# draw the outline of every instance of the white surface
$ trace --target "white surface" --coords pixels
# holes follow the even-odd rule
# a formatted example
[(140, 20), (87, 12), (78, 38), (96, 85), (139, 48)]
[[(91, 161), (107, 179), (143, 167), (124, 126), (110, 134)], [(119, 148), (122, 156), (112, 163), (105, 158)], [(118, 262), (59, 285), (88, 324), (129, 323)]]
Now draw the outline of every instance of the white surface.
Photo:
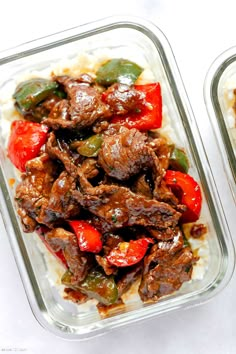
[[(128, 14), (142, 17), (155, 23), (166, 35), (173, 49), (195, 115), (197, 119), (206, 147), (211, 146), (212, 152), (210, 158), (215, 159), (216, 167), (213, 171), (218, 184), (225, 177), (218, 158), (217, 150), (212, 149), (213, 141), (203, 100), (203, 82), (207, 71), (212, 61), (223, 51), (236, 44), (235, 27), (236, 0), (225, 0), (221, 2), (209, 0), (190, 1), (186, 0), (149, 0), (89, 1), (49, 1), (45, 2), (5, 0), (1, 2), (0, 39), (0, 51), (26, 41), (114, 14)], [(228, 287), (208, 303), (182, 312), (172, 313), (160, 318), (133, 325), (85, 342), (68, 342), (57, 338), (40, 327), (32, 314), (18, 273), (4, 228), (0, 219), (0, 277), (1, 281), (0, 302), (0, 352), (29, 353), (86, 353), (100, 354), (113, 353), (142, 353), (221, 354), (236, 354), (236, 275), (234, 275)], [(227, 218), (236, 241), (236, 209), (227, 186), (221, 191), (222, 203), (227, 212)]]

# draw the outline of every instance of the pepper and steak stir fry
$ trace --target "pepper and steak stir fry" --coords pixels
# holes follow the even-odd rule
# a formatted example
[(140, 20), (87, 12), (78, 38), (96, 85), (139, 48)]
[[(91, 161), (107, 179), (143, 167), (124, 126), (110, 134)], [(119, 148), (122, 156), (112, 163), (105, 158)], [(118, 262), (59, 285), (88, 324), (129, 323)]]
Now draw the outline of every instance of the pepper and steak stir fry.
[(16, 109), (20, 112), (22, 118), (12, 123), (8, 147), (8, 155), (13, 164), (22, 172), (21, 181), (16, 188), (15, 202), (25, 232), (36, 231), (49, 250), (66, 268), (61, 281), (65, 286), (66, 298), (81, 304), (91, 298), (98, 299), (98, 307), (122, 303), (122, 297), (139, 278), (139, 295), (142, 301), (154, 301), (179, 289), (183, 283), (191, 279), (193, 265), (197, 260), (185, 239), (182, 230), (182, 223), (198, 221), (201, 209), (201, 192), (198, 184), (188, 173), (188, 159), (183, 149), (176, 147), (154, 130), (162, 126), (162, 104), (161, 87), (158, 82), (137, 86), (136, 82), (143, 69), (131, 61), (117, 58), (109, 60), (100, 67), (94, 76), (84, 73), (75, 78), (68, 76), (54, 76), (49, 80), (38, 78), (22, 82), (16, 89), (14, 96)]

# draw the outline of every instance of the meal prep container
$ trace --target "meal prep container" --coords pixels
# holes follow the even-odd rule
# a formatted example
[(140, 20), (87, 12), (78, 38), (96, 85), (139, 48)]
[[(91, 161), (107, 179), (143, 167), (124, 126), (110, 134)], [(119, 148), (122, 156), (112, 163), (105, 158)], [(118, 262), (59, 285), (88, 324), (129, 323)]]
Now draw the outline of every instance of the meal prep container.
[(236, 127), (235, 114), (230, 106), (233, 104), (233, 88), (236, 88), (236, 47), (232, 47), (223, 53), (214, 61), (209, 70), (206, 77), (204, 88), (205, 103), (207, 108), (212, 126), (217, 139), (217, 141), (221, 151), (224, 165), (228, 180), (230, 186), (235, 200), (236, 202)]
[(11, 88), (13, 78), (32, 69), (43, 70), (60, 59), (72, 58), (80, 52), (94, 53), (109, 47), (114, 57), (123, 57), (142, 64), (146, 63), (152, 70), (157, 81), (161, 81), (164, 106), (168, 107), (171, 124), (181, 144), (187, 152), (191, 165), (190, 174), (196, 178), (201, 186), (203, 197), (202, 217), (199, 222), (204, 222), (208, 228), (207, 242), (208, 246), (207, 262), (203, 268), (203, 276), (184, 284), (178, 292), (163, 298), (158, 303), (143, 304), (136, 294), (131, 294), (124, 308), (119, 308), (107, 318), (100, 318), (95, 305), (92, 301), (82, 305), (77, 305), (63, 299), (59, 293), (48, 269), (48, 264), (45, 260), (44, 251), (35, 241), (36, 236), (23, 233), (14, 205), (14, 187), (8, 182), (13, 179), (20, 180), (6, 155), (6, 134), (1, 126), (1, 148), (0, 152), (1, 168), (0, 172), (1, 194), (1, 210), (8, 235), (31, 308), (38, 321), (46, 328), (55, 334), (67, 339), (80, 340), (104, 333), (114, 328), (163, 314), (175, 309), (182, 309), (205, 302), (225, 287), (231, 277), (234, 266), (234, 253), (231, 237), (211, 171), (207, 161), (195, 121), (171, 48), (162, 32), (154, 25), (141, 19), (126, 18), (110, 18), (75, 28), (25, 44), (1, 54), (0, 65), (0, 96)]

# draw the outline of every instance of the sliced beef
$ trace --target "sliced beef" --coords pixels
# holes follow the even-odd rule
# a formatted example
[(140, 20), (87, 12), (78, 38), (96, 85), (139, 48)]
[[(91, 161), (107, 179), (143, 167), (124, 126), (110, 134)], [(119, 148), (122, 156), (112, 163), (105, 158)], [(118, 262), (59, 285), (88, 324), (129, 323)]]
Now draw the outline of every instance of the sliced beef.
[(51, 110), (47, 118), (43, 122), (54, 130), (63, 129), (78, 129), (92, 126), (96, 121), (105, 118), (109, 118), (112, 114), (107, 104), (102, 101), (101, 97), (101, 93), (96, 87), (91, 85), (94, 81), (90, 75), (86, 74), (82, 74), (76, 79), (66, 76), (55, 76), (54, 80), (58, 82), (64, 89), (67, 94), (67, 99), (64, 99), (57, 103)]
[(48, 111), (48, 115), (50, 113), (55, 106), (56, 105), (61, 102), (63, 101), (59, 96), (55, 94), (52, 94), (49, 96), (37, 106), (35, 107), (43, 107)]
[(107, 130), (109, 126), (109, 122), (106, 120), (102, 120), (100, 121), (96, 121), (93, 126), (92, 129), (94, 133), (99, 134)]
[(119, 278), (117, 282), (118, 293), (118, 297), (121, 297), (124, 293), (128, 291), (135, 282), (137, 280), (140, 278), (143, 266), (142, 262), (137, 264), (131, 267), (128, 267)]
[[(162, 177), (169, 166), (169, 161), (171, 150), (172, 149), (170, 144), (168, 144), (167, 139), (158, 137), (153, 139), (150, 135), (148, 138), (148, 145), (155, 153), (157, 157), (158, 155), (159, 172)], [(158, 181), (154, 181), (153, 197), (158, 200), (168, 203), (174, 207), (179, 208), (183, 213), (182, 206), (177, 205), (179, 203), (178, 199), (166, 185), (163, 179), (159, 179)]]
[(150, 300), (153, 301), (157, 301), (162, 296), (171, 294), (175, 291), (179, 289), (183, 283), (191, 279), (192, 267), (192, 259), (193, 261), (192, 253), (190, 248), (184, 248), (175, 255), (176, 256), (171, 257), (168, 261), (160, 262), (143, 277), (141, 284), (139, 288), (139, 294), (143, 302), (144, 301)]
[(89, 74), (85, 73), (81, 73), (76, 79), (77, 82), (84, 83), (91, 85), (94, 84), (95, 81), (93, 77)]
[(112, 85), (104, 92), (103, 97), (104, 101), (109, 105), (111, 110), (113, 114), (123, 115), (129, 112), (137, 111), (145, 106), (146, 102), (144, 93), (135, 89), (135, 88), (125, 84), (116, 83)]
[(104, 304), (99, 302), (96, 306), (100, 316), (103, 318), (110, 317), (113, 313), (114, 310), (114, 314), (120, 313), (116, 311), (120, 308), (123, 308), (125, 306), (123, 301), (121, 300), (123, 299), (117, 299), (117, 300), (114, 304), (108, 305), (104, 305)]
[(49, 230), (51, 229), (44, 231), (44, 235), (46, 242), (48, 242), (51, 247), (53, 251), (57, 252), (61, 250), (64, 250), (66, 245), (67, 245), (74, 240), (75, 235), (71, 232), (66, 230), (63, 228), (56, 228), (52, 230)]
[(119, 243), (124, 241), (122, 237), (121, 236), (114, 233), (109, 232), (104, 235), (104, 239), (103, 250), (105, 255), (108, 255), (112, 250), (113, 249), (117, 247)]
[(129, 129), (125, 127), (113, 127), (109, 134), (104, 136), (104, 140), (98, 155), (98, 162), (108, 175), (119, 180), (126, 180), (144, 169), (153, 168), (156, 177), (160, 174), (158, 162), (158, 158), (150, 147), (146, 143), (147, 137), (136, 129)]
[(70, 116), (70, 104), (68, 99), (63, 99), (54, 105), (50, 111), (47, 117), (43, 121), (43, 123), (54, 130), (65, 129), (71, 129), (76, 128), (76, 123), (75, 121), (71, 121)]
[(95, 258), (97, 262), (103, 269), (106, 275), (108, 275), (115, 274), (117, 271), (117, 267), (113, 266), (110, 264), (109, 263), (106, 258), (99, 255), (96, 255)]
[(92, 215), (88, 217), (90, 218), (86, 220), (88, 222), (92, 224), (100, 233), (104, 234), (112, 232), (115, 230), (116, 230), (116, 228), (114, 224), (111, 224), (107, 222), (103, 219), (95, 215), (91, 214)]
[(25, 231), (31, 232), (34, 230), (38, 223), (43, 224), (49, 227), (53, 227), (60, 222), (75, 216), (79, 214), (80, 210), (80, 206), (76, 203), (72, 197), (72, 191), (76, 186), (75, 179), (64, 170), (58, 177), (58, 166), (49, 157), (46, 153), (41, 156), (27, 162), (26, 167), (26, 172), (21, 182), (16, 189), (16, 200), (18, 207), (18, 213), (21, 218)]
[(91, 179), (95, 178), (98, 175), (99, 171), (97, 167), (97, 163), (96, 159), (92, 158), (86, 158), (81, 165), (80, 170), (82, 174), (83, 174), (86, 179)]
[[(161, 175), (163, 176), (168, 168), (169, 164), (169, 160), (171, 151), (171, 147), (164, 138), (153, 138), (149, 136), (148, 142), (148, 146), (153, 150), (158, 157), (159, 169)], [(164, 181), (165, 180), (160, 179), (159, 183), (154, 183), (153, 197), (158, 200), (161, 201), (168, 203), (174, 207), (178, 207), (177, 206), (179, 202), (178, 199), (166, 185)]]
[(81, 206), (88, 209), (92, 213), (103, 219), (110, 224), (114, 224), (117, 229), (125, 226), (139, 225), (144, 226), (152, 226), (162, 228), (172, 227), (176, 226), (181, 215), (182, 214), (175, 210), (168, 204), (151, 199), (152, 200), (147, 199), (141, 195), (135, 194), (127, 188), (114, 185), (99, 185), (101, 186), (88, 188), (86, 193), (84, 194), (78, 191), (73, 191), (73, 196)]
[(178, 198), (177, 198), (166, 184), (164, 180), (161, 180), (160, 184), (155, 186), (153, 193), (153, 195), (156, 200), (165, 202), (173, 206), (173, 207), (177, 207), (179, 203), (179, 202)]
[(40, 156), (27, 162), (26, 167), (26, 173), (22, 175), (22, 182), (17, 185), (15, 198), (21, 218), (26, 230), (28, 225), (30, 231), (32, 231), (34, 227), (34, 223), (32, 224), (32, 219), (37, 221), (38, 216), (39, 217), (41, 210), (48, 202), (49, 197), (53, 183), (55, 179), (57, 170), (56, 166), (46, 153)]
[(207, 232), (207, 226), (204, 224), (197, 223), (193, 225), (190, 230), (190, 233), (193, 238), (199, 238), (206, 234)]
[[(47, 117), (49, 118), (44, 119), (43, 122), (46, 125), (54, 130), (64, 129), (68, 129), (73, 130), (71, 129), (76, 129), (76, 121), (66, 120), (62, 118), (56, 118), (58, 119)], [(63, 112), (58, 112), (58, 115), (62, 115), (65, 113)], [(67, 116), (67, 113), (66, 114)]]
[(159, 162), (160, 165), (162, 170), (164, 170), (168, 169), (169, 164), (169, 160), (171, 151), (171, 147), (170, 144), (168, 144), (167, 140), (163, 138), (154, 138), (154, 139), (149, 136), (149, 139), (148, 144), (156, 154), (158, 156)]
[[(70, 104), (69, 106), (69, 102), (67, 99), (63, 99), (59, 101), (51, 108), (49, 115), (49, 118), (54, 119), (59, 119), (63, 120), (68, 121), (70, 117), (69, 110)], [(44, 123), (46, 122), (48, 121), (44, 121)]]
[(31, 121), (41, 122), (42, 120), (47, 118), (50, 113), (54, 108), (55, 106), (61, 102), (61, 98), (54, 94), (52, 94), (43, 101), (34, 107), (32, 109), (30, 113), (31, 114), (28, 114), (24, 115), (25, 118)]
[(178, 228), (170, 228), (170, 227), (163, 230), (159, 229), (157, 229), (149, 227), (148, 230), (153, 238), (159, 241), (167, 241), (171, 240), (178, 234), (177, 229)]
[(64, 221), (65, 220), (72, 218), (78, 215), (80, 211), (80, 206), (73, 200), (71, 192), (75, 189), (76, 185), (75, 179), (71, 176), (64, 170), (60, 175), (55, 181), (52, 186), (49, 197), (48, 202), (43, 205), (39, 216), (36, 220), (40, 223), (49, 226), (49, 227)]
[(76, 236), (72, 233), (61, 228), (55, 228), (47, 233), (46, 232), (45, 238), (46, 240), (55, 252), (61, 250), (63, 250), (65, 258), (69, 267), (69, 269), (73, 275), (72, 278), (72, 285), (75, 285), (84, 280), (91, 266), (91, 256), (87, 253), (80, 251), (77, 240)]
[(172, 240), (163, 240), (158, 243), (159, 253), (159, 257), (161, 254), (164, 258), (166, 256), (166, 252), (167, 252), (171, 255), (175, 254), (177, 251), (181, 250), (184, 246), (184, 240), (183, 235), (180, 229), (179, 228), (175, 228), (175, 234), (173, 231), (173, 236)]
[(64, 298), (65, 300), (69, 300), (75, 303), (79, 303), (80, 304), (84, 303), (88, 300), (88, 296), (87, 295), (82, 293), (81, 291), (70, 288), (65, 288), (64, 291)]
[(149, 255), (144, 258), (144, 268), (141, 282), (139, 288), (139, 294), (143, 302), (144, 301), (156, 301), (162, 296), (171, 294), (180, 288), (183, 283), (191, 279), (192, 267), (196, 261), (190, 248), (191, 247), (183, 247), (183, 238), (180, 230), (172, 241), (162, 241), (154, 245), (151, 250)]
[(111, 116), (111, 112), (106, 104), (102, 102), (101, 98), (101, 94), (96, 88), (92, 86), (87, 82), (81, 82), (81, 78), (77, 80), (66, 76), (58, 76), (53, 79), (63, 86), (65, 91), (67, 94), (70, 106), (69, 111), (71, 120), (73, 124), (72, 128), (73, 127), (82, 128), (90, 126), (98, 119), (102, 118), (106, 118)]
[(141, 174), (143, 175), (138, 176), (136, 180), (134, 182), (131, 187), (131, 189), (134, 193), (142, 195), (149, 199), (152, 199), (153, 195), (150, 185), (147, 181), (146, 175), (145, 174)]
[(18, 215), (20, 216), (22, 227), (24, 232), (27, 233), (33, 232), (36, 228), (37, 226), (37, 222), (33, 218), (28, 215), (26, 210), (22, 208), (18, 208), (17, 211)]
[(77, 173), (77, 167), (68, 146), (67, 150), (64, 145), (62, 149), (59, 145), (54, 132), (51, 132), (49, 136), (48, 140), (46, 144), (46, 151), (50, 157), (52, 159), (61, 161), (69, 175), (76, 177)]

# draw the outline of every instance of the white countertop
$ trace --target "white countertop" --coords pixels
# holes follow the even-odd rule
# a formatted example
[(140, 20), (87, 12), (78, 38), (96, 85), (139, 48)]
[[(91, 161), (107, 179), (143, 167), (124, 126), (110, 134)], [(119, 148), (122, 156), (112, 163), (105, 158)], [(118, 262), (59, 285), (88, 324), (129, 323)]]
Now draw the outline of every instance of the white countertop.
[[(190, 1), (186, 0), (120, 0), (116, 2), (103, 0), (97, 1), (86, 0), (85, 2), (69, 0), (62, 2), (57, 1), (37, 2), (23, 0), (19, 1), (8, 0), (1, 3), (0, 38), (0, 51), (24, 42), (104, 17), (112, 15), (123, 14), (142, 17), (155, 23), (166, 35), (173, 49), (195, 116), (199, 122), (199, 128), (206, 147), (211, 146), (211, 157), (217, 167), (213, 169), (217, 183), (221, 183), (224, 176), (211, 133), (203, 98), (203, 84), (206, 73), (213, 60), (223, 51), (236, 44), (235, 26), (236, 20), (236, 0), (227, 0), (220, 2), (209, 0)], [(218, 354), (236, 354), (236, 275), (234, 274), (228, 286), (208, 303), (182, 312), (173, 312), (168, 315), (116, 330), (106, 335), (83, 342), (68, 342), (56, 337), (41, 327), (31, 312), (2, 222), (0, 217), (0, 277), (1, 281), (0, 302), (0, 352), (30, 353), (66, 353), (103, 354), (130, 353), (141, 354), (145, 353)], [(220, 192), (227, 218), (235, 242), (236, 238), (236, 209), (226, 183), (224, 188)]]

